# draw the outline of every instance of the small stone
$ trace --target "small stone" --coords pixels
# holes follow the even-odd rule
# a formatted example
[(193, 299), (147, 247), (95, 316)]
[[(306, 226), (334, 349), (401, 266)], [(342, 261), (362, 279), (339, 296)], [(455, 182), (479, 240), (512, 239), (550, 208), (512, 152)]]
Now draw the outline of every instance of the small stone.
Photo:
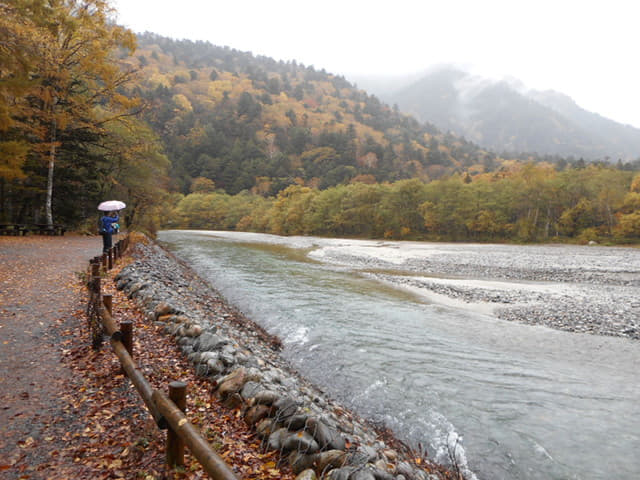
[(235, 393), (231, 395), (226, 397), (226, 398), (222, 403), (226, 408), (231, 409), (235, 409), (241, 406), (243, 403), (242, 397), (237, 393)]
[(317, 480), (317, 477), (315, 472), (311, 469), (308, 469), (304, 470), (298, 474), (295, 480)]
[(266, 438), (272, 433), (274, 424), (270, 418), (264, 418), (256, 424), (256, 432), (260, 438)]
[(154, 311), (154, 313), (156, 317), (156, 319), (159, 319), (159, 317), (165, 316), (175, 312), (174, 308), (172, 306), (165, 302), (160, 302), (156, 307)]
[(397, 460), (398, 456), (397, 452), (395, 450), (389, 449), (383, 449), (382, 453), (390, 462), (394, 462)]
[(224, 366), (222, 362), (218, 359), (211, 359), (206, 362), (206, 364), (208, 368), (208, 374), (211, 375), (216, 375), (223, 372), (224, 370)]
[(292, 451), (288, 457), (288, 461), (293, 471), (296, 475), (312, 467), (314, 463), (314, 455), (302, 453), (297, 451)]

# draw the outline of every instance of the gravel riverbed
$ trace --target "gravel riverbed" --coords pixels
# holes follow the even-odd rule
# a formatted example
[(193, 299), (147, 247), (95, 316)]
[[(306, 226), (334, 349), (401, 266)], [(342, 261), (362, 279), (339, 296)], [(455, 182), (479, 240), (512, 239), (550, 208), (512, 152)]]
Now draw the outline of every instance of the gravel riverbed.
[(343, 246), (329, 246), (321, 249), (321, 260), (339, 264), (357, 265), (365, 274), (399, 287), (404, 287), (426, 295), (435, 294), (464, 308), (490, 311), (501, 319), (545, 326), (566, 331), (640, 339), (640, 250), (635, 248), (559, 245), (530, 246), (463, 244), (428, 244), (405, 242), (380, 242), (355, 249)]

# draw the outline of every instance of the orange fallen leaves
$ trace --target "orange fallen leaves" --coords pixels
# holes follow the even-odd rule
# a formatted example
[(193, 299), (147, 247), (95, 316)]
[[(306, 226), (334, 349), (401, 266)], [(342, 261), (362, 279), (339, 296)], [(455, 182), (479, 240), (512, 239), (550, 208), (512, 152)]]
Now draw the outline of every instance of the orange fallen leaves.
[[(63, 328), (61, 343), (64, 363), (75, 372), (77, 383), (67, 395), (66, 411), (75, 416), (84, 427), (79, 431), (67, 432), (61, 437), (66, 443), (57, 456), (74, 462), (69, 466), (57, 466), (58, 479), (67, 477), (82, 480), (98, 478), (139, 478), (147, 480), (172, 479), (198, 479), (207, 477), (198, 463), (187, 451), (184, 468), (172, 470), (164, 466), (165, 433), (157, 428), (133, 386), (120, 372), (120, 366), (107, 341), (99, 352), (91, 352), (90, 338), (83, 310), (79, 308), (71, 317), (75, 326)], [(147, 322), (144, 316), (124, 294), (116, 290), (111, 280), (119, 269), (113, 269), (103, 281), (103, 292), (113, 294), (113, 315), (117, 322), (126, 319), (134, 322), (134, 359), (153, 387), (167, 391), (167, 384), (175, 379), (188, 383), (187, 416), (203, 433), (240, 478), (251, 480), (279, 478), (293, 480), (295, 476), (286, 465), (279, 469), (277, 452), (264, 452), (261, 443), (245, 424), (241, 409), (229, 411), (210, 396), (211, 386), (206, 380), (196, 377), (191, 366), (181, 354), (176, 345), (156, 326)]]

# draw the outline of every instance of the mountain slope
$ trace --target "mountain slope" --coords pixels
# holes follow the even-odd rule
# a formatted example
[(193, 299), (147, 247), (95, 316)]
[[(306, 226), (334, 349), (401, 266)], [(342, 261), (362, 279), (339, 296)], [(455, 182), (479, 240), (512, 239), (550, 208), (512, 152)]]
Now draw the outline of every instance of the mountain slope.
[(565, 95), (550, 91), (542, 92), (525, 90), (523, 86), (515, 82), (497, 81), (480, 78), (455, 68), (443, 68), (432, 72), (410, 85), (383, 96), (386, 101), (397, 103), (401, 110), (415, 115), (419, 120), (431, 122), (442, 130), (451, 131), (483, 146), (497, 151), (518, 152), (535, 152), (542, 154), (582, 157), (588, 159), (632, 160), (640, 157), (640, 130), (629, 126), (623, 125), (581, 108)]
[(141, 72), (136, 92), (147, 101), (146, 120), (159, 135), (172, 162), (173, 188), (186, 193), (193, 188), (193, 181), (203, 177), (213, 181), (216, 186), (232, 194), (245, 190), (272, 195), (292, 184), (300, 184), (322, 188), (352, 182), (384, 182), (407, 178), (434, 179), (457, 172), (486, 171), (499, 165), (495, 155), (461, 138), (444, 134), (431, 124), (423, 123), (384, 104), (376, 97), (356, 88), (343, 78), (292, 62), (281, 62), (204, 42), (178, 41), (151, 34), (138, 36), (139, 47), (132, 62)]

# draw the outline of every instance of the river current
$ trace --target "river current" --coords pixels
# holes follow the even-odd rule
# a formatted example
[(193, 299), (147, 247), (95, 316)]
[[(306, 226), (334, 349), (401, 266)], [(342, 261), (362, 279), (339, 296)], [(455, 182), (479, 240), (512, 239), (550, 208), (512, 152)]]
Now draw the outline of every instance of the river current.
[[(630, 479), (640, 477), (640, 373), (640, 342), (619, 338), (569, 333), (502, 320), (481, 311), (439, 303), (364, 275), (357, 261), (360, 241), (343, 241), (342, 247), (353, 254), (354, 262), (334, 262), (322, 255), (323, 240), (223, 232), (167, 231), (159, 234), (159, 240), (188, 264), (250, 318), (284, 340), (283, 356), (308, 378), (346, 406), (371, 419), (391, 427), (401, 439), (427, 449), (430, 457), (444, 463), (455, 461), (470, 479)], [(406, 274), (398, 261), (398, 275)], [(402, 253), (402, 242), (392, 247)], [(466, 245), (471, 251), (482, 246)]]

